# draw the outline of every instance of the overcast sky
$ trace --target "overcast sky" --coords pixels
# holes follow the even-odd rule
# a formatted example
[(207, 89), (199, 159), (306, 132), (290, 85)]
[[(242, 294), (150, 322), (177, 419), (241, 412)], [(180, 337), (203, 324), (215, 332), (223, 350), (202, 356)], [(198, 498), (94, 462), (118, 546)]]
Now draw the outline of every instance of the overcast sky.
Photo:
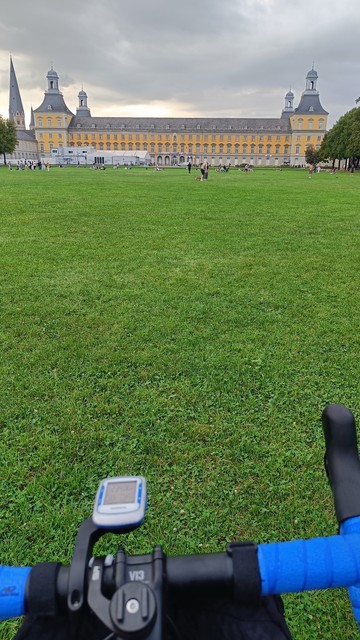
[(319, 75), (318, 88), (322, 105), (329, 113), (330, 127), (344, 113), (354, 107), (356, 98), (360, 96), (360, 58), (358, 51), (360, 28), (360, 0), (325, 0), (319, 3), (312, 0), (60, 0), (24, 0), (20, 3), (0, 0), (0, 114), (8, 118), (9, 92), (9, 55), (11, 51), (28, 125), (31, 105), (38, 108), (47, 85), (46, 75), (52, 64), (59, 76), (60, 87), (69, 108), (75, 113), (78, 102), (77, 94), (83, 86), (93, 116), (179, 116), (278, 117), (284, 105), (284, 97), (289, 88), (295, 93), (295, 107), (305, 86), (305, 77), (313, 64)]

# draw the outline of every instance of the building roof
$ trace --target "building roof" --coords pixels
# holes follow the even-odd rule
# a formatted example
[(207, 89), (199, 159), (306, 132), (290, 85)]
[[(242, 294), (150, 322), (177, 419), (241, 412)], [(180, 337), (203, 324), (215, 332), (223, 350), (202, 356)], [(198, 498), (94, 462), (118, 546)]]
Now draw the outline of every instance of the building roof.
[(40, 106), (38, 108), (34, 109), (34, 113), (47, 113), (52, 111), (58, 113), (67, 113), (71, 115), (74, 115), (67, 106), (61, 93), (51, 93), (45, 92), (44, 99)]
[(318, 93), (310, 93), (304, 92), (301, 98), (298, 106), (295, 110), (295, 114), (302, 114), (306, 115), (311, 114), (320, 115), (318, 114), (328, 115), (328, 113), (321, 105)]
[(24, 130), (18, 130), (17, 129), (16, 134), (17, 139), (26, 142), (36, 142), (35, 133), (34, 131)]
[(180, 133), (183, 131), (189, 131), (193, 132), (197, 130), (209, 132), (222, 132), (237, 131), (246, 132), (277, 131), (290, 132), (290, 123), (289, 116), (287, 113), (287, 117), (277, 118), (162, 118), (100, 117), (96, 117), (74, 116), (69, 126), (69, 131), (85, 130), (87, 131), (96, 130), (121, 132), (122, 130), (134, 132), (138, 131), (169, 131), (175, 133)]

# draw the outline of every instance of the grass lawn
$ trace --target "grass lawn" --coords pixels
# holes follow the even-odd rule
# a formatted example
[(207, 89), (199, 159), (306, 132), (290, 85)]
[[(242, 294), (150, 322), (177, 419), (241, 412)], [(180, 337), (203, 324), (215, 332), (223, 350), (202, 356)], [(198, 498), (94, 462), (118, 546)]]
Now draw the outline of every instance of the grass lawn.
[[(226, 542), (236, 539), (269, 541), (334, 534), (338, 529), (323, 466), (322, 410), (328, 402), (344, 402), (360, 420), (360, 283), (359, 260), (360, 232), (360, 176), (320, 174), (309, 179), (305, 170), (210, 173), (208, 182), (198, 182), (184, 170), (153, 171), (144, 169), (95, 171), (83, 168), (52, 168), (50, 172), (0, 170), (0, 260), (1, 326), (0, 441), (1, 467), (0, 556), (2, 564), (28, 565), (49, 560), (70, 561), (78, 525), (91, 513), (94, 494), (100, 479), (108, 475), (143, 474), (148, 478), (150, 499), (146, 524), (126, 539), (128, 552), (147, 552), (159, 542), (168, 554), (225, 550)], [(287, 619), (295, 639), (351, 639), (357, 637), (345, 591), (285, 596)], [(20, 621), (0, 623), (2, 640), (10, 640)], [(117, 540), (112, 537), (98, 546), (101, 553), (115, 550)]]

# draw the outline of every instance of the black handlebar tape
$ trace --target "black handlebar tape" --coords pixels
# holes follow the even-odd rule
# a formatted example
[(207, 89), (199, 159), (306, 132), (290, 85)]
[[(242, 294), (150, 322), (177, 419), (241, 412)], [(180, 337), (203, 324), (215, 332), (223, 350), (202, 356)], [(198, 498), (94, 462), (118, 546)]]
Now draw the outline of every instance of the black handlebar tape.
[(360, 516), (360, 463), (358, 453), (355, 419), (351, 411), (341, 404), (332, 404), (327, 406), (323, 412), (322, 419), (326, 446), (325, 457), (325, 466), (333, 494), (336, 516), (339, 524), (350, 517)]
[(59, 612), (59, 604), (57, 590), (57, 578), (61, 564), (52, 561), (48, 563), (39, 563), (32, 568), (26, 585), (25, 600), (25, 608), (27, 613), (33, 615), (57, 615)]
[(172, 593), (181, 592), (198, 592), (217, 591), (221, 590), (222, 593), (231, 593), (233, 588), (233, 561), (231, 557), (225, 553), (216, 553), (212, 554), (207, 554), (188, 556), (171, 557), (167, 558), (166, 565), (167, 584)]

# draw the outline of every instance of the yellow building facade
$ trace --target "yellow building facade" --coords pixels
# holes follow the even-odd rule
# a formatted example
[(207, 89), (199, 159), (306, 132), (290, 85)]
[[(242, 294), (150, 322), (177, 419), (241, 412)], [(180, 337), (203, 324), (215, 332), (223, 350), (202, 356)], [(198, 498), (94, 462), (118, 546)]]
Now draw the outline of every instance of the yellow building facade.
[(190, 158), (197, 165), (206, 159), (212, 165), (239, 165), (245, 163), (257, 166), (300, 165), (305, 164), (305, 152), (309, 145), (319, 148), (327, 127), (327, 113), (321, 105), (316, 85), (318, 76), (314, 68), (306, 75), (306, 85), (298, 106), (293, 108), (294, 95), (290, 90), (285, 97), (285, 105), (279, 118), (138, 118), (116, 117), (93, 117), (88, 106), (86, 93), (82, 90), (78, 94), (79, 103), (75, 114), (68, 108), (59, 89), (59, 77), (52, 68), (47, 75), (48, 87), (42, 103), (33, 113), (32, 123), (39, 150), (40, 156), (49, 156), (54, 149), (69, 147), (114, 151), (121, 150), (125, 151), (140, 150), (148, 151), (153, 162), (160, 165), (171, 165), (186, 162)]

